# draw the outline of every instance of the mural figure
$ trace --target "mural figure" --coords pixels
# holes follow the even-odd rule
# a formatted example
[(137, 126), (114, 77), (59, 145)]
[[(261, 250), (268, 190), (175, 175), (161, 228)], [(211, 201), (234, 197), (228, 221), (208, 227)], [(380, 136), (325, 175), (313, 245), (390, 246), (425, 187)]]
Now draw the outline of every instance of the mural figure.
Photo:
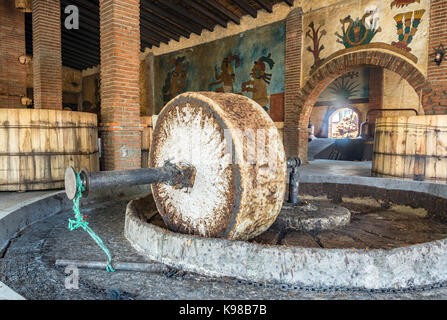
[(338, 78), (328, 87), (329, 92), (335, 96), (336, 96), (336, 100), (341, 100), (346, 101), (357, 94), (361, 93), (361, 90), (357, 88), (361, 85), (354, 79), (359, 78), (359, 72), (350, 72)]
[(215, 91), (218, 92), (233, 93), (233, 84), (235, 81), (235, 73), (232, 64), (233, 61), (235, 61), (235, 68), (238, 68), (240, 65), (240, 58), (238, 55), (234, 55), (230, 52), (227, 57), (224, 58), (221, 64), (221, 73), (218, 72), (217, 66), (215, 66), (215, 77), (217, 81), (209, 84), (210, 87), (223, 84), (221, 86), (216, 88)]
[(262, 106), (266, 111), (268, 110), (269, 98), (267, 91), (267, 85), (270, 84), (272, 74), (266, 73), (266, 63), (272, 69), (275, 63), (271, 58), (271, 52), (266, 56), (262, 57), (255, 62), (250, 74), (253, 79), (242, 83), (242, 92), (252, 92), (252, 99)]
[(420, 0), (393, 0), (391, 4), (391, 8), (392, 10), (395, 5), (398, 8), (400, 8), (408, 6), (408, 5), (417, 2), (415, 3), (420, 3)]
[[(377, 12), (371, 10), (364, 14), (361, 20), (358, 17), (355, 21), (349, 16), (344, 19), (340, 20), (342, 27), (343, 35), (341, 35), (337, 32), (334, 34), (338, 37), (337, 42), (343, 44), (345, 48), (349, 48), (362, 45), (369, 44), (377, 33), (382, 31), (381, 27), (377, 27), (377, 19), (375, 22), (373, 18), (368, 21), (366, 20)], [(344, 27), (348, 24), (347, 28)]]
[[(423, 9), (417, 11), (397, 14), (394, 18), (397, 24), (398, 42), (392, 42), (392, 45), (400, 48), (405, 50), (409, 52), (412, 50), (408, 46), (412, 41), (416, 33), (422, 17), (426, 11)], [(413, 15), (414, 19), (412, 21)]]
[(321, 38), (326, 35), (326, 30), (322, 29), (320, 32), (320, 30), (323, 25), (323, 22), (321, 22), (319, 27), (315, 30), (314, 22), (309, 23), (309, 29), (306, 34), (306, 37), (312, 39), (313, 43), (313, 49), (309, 46), (307, 47), (307, 51), (311, 52), (313, 54), (314, 58), (314, 63), (311, 68), (312, 69), (313, 69), (319, 66), (323, 61), (320, 57), (320, 52), (324, 49), (324, 45), (320, 45)]
[(173, 59), (169, 68), (170, 71), (167, 74), (164, 85), (162, 89), (163, 95), (163, 100), (165, 104), (178, 95), (186, 91), (186, 82), (187, 74), (189, 67), (189, 62), (184, 63), (185, 60), (185, 56), (181, 56)]

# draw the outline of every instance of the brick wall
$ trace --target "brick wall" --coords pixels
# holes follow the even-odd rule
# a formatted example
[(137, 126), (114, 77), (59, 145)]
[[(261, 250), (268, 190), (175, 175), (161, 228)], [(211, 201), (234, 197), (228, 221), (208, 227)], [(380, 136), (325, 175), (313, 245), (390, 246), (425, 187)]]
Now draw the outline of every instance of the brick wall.
[[(439, 67), (434, 61), (434, 57), (430, 57), (428, 64), (428, 79), (430, 87), (423, 90), (423, 96), (422, 103), (426, 114), (447, 114), (447, 61), (445, 59)], [(447, 47), (447, 0), (432, 0), (431, 3), (430, 22), (429, 35), (429, 54), (434, 52), (433, 48), (438, 47), (441, 42)]]
[(104, 170), (119, 170), (141, 168), (141, 146), (139, 73), (140, 63), (139, 58), (140, 48), (139, 9), (139, 0), (100, 0), (100, 18), (101, 64), (100, 68), (101, 86), (101, 133), (103, 148)]
[(34, 106), (37, 109), (62, 109), (62, 73), (61, 50), (61, 31), (60, 4), (60, 0), (33, 0), (32, 5), (33, 45)]
[[(369, 93), (369, 110), (374, 109), (381, 109), (383, 105), (383, 91), (384, 73), (384, 69), (380, 67), (371, 67), (370, 70)], [(369, 123), (374, 123), (377, 116), (380, 116), (380, 112), (373, 112), (369, 118)]]
[[(301, 8), (296, 8), (290, 12), (286, 19), (286, 34), (285, 57), (285, 73), (284, 116), (284, 144), (287, 156), (298, 156), (299, 145), (302, 145), (304, 137), (298, 130), (299, 125), (303, 125), (300, 115), (300, 110), (296, 103), (298, 95), (300, 91), (301, 71), (302, 29), (302, 17), (303, 13)], [(307, 139), (306, 144), (307, 147)]]
[(7, 108), (22, 107), (20, 101), (20, 96), (26, 96), (26, 66), (19, 63), (18, 57), (26, 53), (25, 42), (25, 30), (24, 13), (16, 9), (14, 1), (8, 0), (0, 0), (0, 108)]

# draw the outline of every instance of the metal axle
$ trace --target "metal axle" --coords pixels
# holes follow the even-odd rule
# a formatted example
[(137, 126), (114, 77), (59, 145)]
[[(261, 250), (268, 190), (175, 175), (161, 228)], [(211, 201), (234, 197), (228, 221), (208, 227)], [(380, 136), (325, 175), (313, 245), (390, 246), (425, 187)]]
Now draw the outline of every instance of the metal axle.
[[(177, 189), (192, 187), (194, 184), (196, 169), (189, 165), (181, 163), (173, 164), (167, 161), (163, 167), (151, 168), (147, 168), (119, 171), (106, 171), (89, 173), (86, 169), (82, 169), (80, 173), (80, 179), (84, 190), (81, 195), (86, 198), (91, 191), (122, 186), (129, 186), (140, 185), (164, 182), (172, 186)], [(67, 196), (70, 200), (74, 199), (77, 193), (78, 188), (76, 171), (71, 166), (66, 169), (65, 176), (65, 189)]]
[(291, 158), (287, 159), (287, 167), (292, 169), (291, 170), (289, 177), (289, 195), (288, 202), (293, 204), (297, 204), (298, 202), (299, 182), (299, 178), (298, 167), (300, 167), (302, 163), (301, 159), (299, 158)]

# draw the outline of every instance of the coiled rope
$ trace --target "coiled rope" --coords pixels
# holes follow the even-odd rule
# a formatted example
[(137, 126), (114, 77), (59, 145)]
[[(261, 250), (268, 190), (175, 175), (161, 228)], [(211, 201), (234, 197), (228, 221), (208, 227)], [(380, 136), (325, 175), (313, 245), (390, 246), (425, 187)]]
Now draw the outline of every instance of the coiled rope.
[(77, 188), (77, 193), (73, 201), (74, 204), (73, 209), (75, 216), (75, 220), (69, 219), (69, 226), (70, 232), (81, 227), (90, 235), (106, 254), (108, 258), (108, 263), (105, 269), (109, 272), (116, 272), (112, 266), (112, 259), (111, 255), (109, 251), (100, 238), (88, 225), (88, 223), (80, 213), (80, 205), (79, 205), (82, 194), (85, 190), (80, 177), (80, 174), (76, 172)]

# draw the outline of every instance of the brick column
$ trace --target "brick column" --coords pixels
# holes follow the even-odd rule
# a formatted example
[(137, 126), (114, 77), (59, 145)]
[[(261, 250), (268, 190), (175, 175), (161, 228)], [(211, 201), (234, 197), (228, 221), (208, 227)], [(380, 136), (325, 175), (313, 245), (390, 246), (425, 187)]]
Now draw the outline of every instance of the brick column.
[[(369, 91), (369, 110), (374, 109), (380, 109), (383, 107), (384, 69), (381, 67), (370, 67)], [(371, 114), (369, 121), (370, 124), (374, 124), (376, 119), (382, 116), (380, 112), (375, 112)]]
[(101, 78), (101, 132), (103, 148), (104, 170), (119, 170), (141, 168), (141, 145), (139, 73), (140, 62), (139, 57), (140, 49), (139, 6), (140, 0), (100, 0), (100, 42), (101, 64), (100, 68)]
[[(422, 104), (426, 114), (447, 114), (447, 60), (445, 59), (439, 67), (434, 61), (434, 57), (429, 57), (428, 64), (428, 73), (427, 77), (430, 87), (423, 90)], [(432, 0), (431, 2), (429, 36), (429, 54), (434, 52), (433, 48), (438, 47), (441, 42), (443, 44), (447, 50), (447, 27), (446, 23), (447, 9), (447, 0)]]
[[(285, 56), (285, 84), (284, 137), (284, 144), (287, 156), (297, 156), (299, 148), (303, 145), (303, 136), (298, 129), (304, 124), (305, 120), (300, 119), (300, 115), (301, 107), (296, 105), (297, 99), (300, 91), (301, 71), (302, 29), (302, 18), (303, 12), (301, 8), (296, 8), (290, 12), (286, 19), (286, 33)], [(307, 134), (305, 142), (307, 148)], [(305, 123), (306, 129), (309, 123)]]
[(62, 109), (62, 78), (61, 43), (61, 33), (60, 0), (32, 0), (32, 7), (33, 45), (33, 72), (34, 94), (34, 107), (37, 109)]
[(7, 108), (22, 107), (20, 101), (20, 97), (26, 95), (26, 66), (19, 63), (18, 58), (26, 54), (25, 39), (25, 30), (24, 13), (15, 8), (15, 1), (5, 0), (0, 0), (0, 90), (0, 108)]

